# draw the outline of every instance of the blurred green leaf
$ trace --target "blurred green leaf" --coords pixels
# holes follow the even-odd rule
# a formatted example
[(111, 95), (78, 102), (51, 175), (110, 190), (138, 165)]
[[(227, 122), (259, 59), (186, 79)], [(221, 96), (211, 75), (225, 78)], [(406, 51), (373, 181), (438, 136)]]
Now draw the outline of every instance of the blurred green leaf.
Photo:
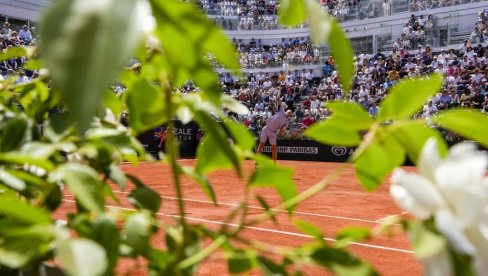
[(265, 275), (269, 276), (288, 275), (283, 267), (276, 264), (272, 261), (262, 256), (258, 256), (257, 259), (258, 264), (261, 270), (264, 274)]
[(339, 122), (345, 126), (351, 129), (358, 130), (368, 130), (374, 122), (374, 121), (365, 110), (363, 107), (358, 104), (351, 102), (330, 102), (326, 104), (326, 107), (331, 110), (333, 114), (331, 119), (335, 122)]
[(137, 134), (155, 127), (159, 126), (168, 121), (165, 111), (164, 99), (161, 92), (160, 92), (145, 79), (141, 79), (135, 83), (133, 87), (127, 91), (126, 100), (129, 113), (129, 120), (130, 126)]
[(0, 170), (0, 183), (1, 183), (13, 189), (18, 191), (22, 191), (26, 189), (26, 183), (22, 180), (18, 178), (4, 170)]
[(114, 115), (115, 115), (117, 119), (118, 117), (121, 113), (123, 109), (123, 105), (121, 101), (115, 93), (111, 91), (106, 91), (103, 95), (103, 101), (105, 105), (105, 107), (111, 110)]
[(195, 180), (200, 186), (205, 193), (212, 201), (216, 206), (218, 205), (215, 193), (213, 187), (213, 186), (209, 179), (205, 176), (195, 172), (193, 168), (189, 167), (181, 167), (182, 171), (185, 175), (189, 176)]
[(102, 213), (104, 208), (104, 200), (103, 193), (101, 193), (102, 184), (96, 171), (92, 168), (85, 165), (74, 163), (68, 163), (60, 166), (54, 173), (54, 179), (63, 181), (69, 188), (81, 205), (92, 212), (98, 213)]
[(151, 225), (151, 220), (149, 216), (143, 213), (137, 213), (128, 217), (124, 228), (125, 240), (126, 243), (133, 248), (135, 254), (140, 254), (145, 255), (148, 251), (150, 247), (150, 238), (152, 234)]
[(390, 161), (393, 167), (397, 167), (403, 165), (405, 162), (406, 156), (406, 152), (403, 146), (396, 140), (394, 136), (390, 135), (387, 135), (382, 141), (381, 139), (381, 143), (385, 148), (390, 157)]
[(109, 167), (110, 172), (109, 173), (109, 177), (123, 189), (125, 188), (127, 181), (125, 174), (119, 165), (112, 163)]
[(53, 163), (46, 159), (40, 158), (34, 158), (28, 155), (18, 154), (20, 153), (14, 152), (10, 152), (8, 153), (4, 153), (0, 154), (0, 162), (7, 163), (22, 165), (32, 165), (37, 167), (42, 168), (48, 171), (51, 171), (54, 167)]
[(32, 236), (24, 236), (22, 237), (15, 237), (3, 238), (0, 242), (0, 265), (4, 265), (13, 268), (22, 268), (28, 265), (28, 264), (41, 258), (42, 255), (47, 253), (48, 242), (43, 240), (38, 237)]
[(13, 119), (7, 120), (3, 120), (0, 123), (0, 130), (1, 134), (0, 139), (0, 151), (3, 152), (11, 151), (17, 149), (21, 144), (21, 143), (25, 141), (24, 138), (27, 128), (27, 121), (22, 118), (18, 117)]
[(370, 233), (370, 229), (366, 227), (363, 227), (351, 226), (349, 227), (341, 228), (336, 235), (336, 241), (335, 243), (336, 247), (343, 247), (349, 245), (350, 242), (353, 242), (362, 241), (370, 238), (371, 234)]
[(44, 68), (44, 63), (40, 60), (30, 60), (26, 63), (25, 68), (25, 69), (32, 70), (39, 70), (43, 68)]
[(254, 252), (249, 251), (237, 250), (235, 251), (227, 254), (226, 258), (229, 272), (233, 274), (243, 273), (250, 270), (256, 266), (256, 258)]
[(443, 82), (443, 77), (437, 73), (428, 78), (419, 78), (402, 81), (395, 86), (393, 88), (388, 94), (386, 98), (381, 103), (378, 118), (383, 121), (393, 119), (406, 119), (413, 116), (416, 112), (420, 110), (429, 98), (439, 91)]
[(353, 255), (342, 249), (327, 247), (329, 246), (324, 246), (318, 249), (310, 256), (316, 263), (329, 269), (337, 275), (351, 276), (378, 275), (371, 266), (363, 262)]
[(321, 242), (324, 242), (324, 237), (322, 232), (320, 228), (313, 224), (309, 222), (302, 220), (296, 219), (293, 221), (293, 225), (297, 228), (304, 233), (313, 237), (317, 240)]
[(196, 83), (204, 92), (203, 96), (217, 104), (220, 100), (220, 91), (217, 76), (205, 56), (209, 52), (223, 65), (237, 73), (239, 69), (239, 65), (235, 56), (235, 48), (223, 33), (202, 11), (198, 9), (192, 4), (174, 0), (167, 1), (151, 1), (153, 13), (158, 23), (157, 28), (157, 34), (170, 65), (174, 68), (171, 72), (173, 79), (176, 80), (175, 85), (179, 85), (189, 79), (193, 79)]
[(125, 65), (139, 41), (140, 36), (141, 18), (140, 6), (137, 0), (116, 1), (112, 0), (91, 2), (93, 1), (78, 0), (66, 1), (55, 1), (50, 7), (43, 18), (40, 32), (42, 37), (40, 49), (55, 85), (60, 89), (70, 110), (71, 121), (78, 123), (78, 127), (81, 133), (87, 128), (99, 106), (103, 94)]
[[(273, 165), (274, 166), (260, 166), (254, 173), (251, 178), (250, 183), (251, 187), (273, 187), (277, 191), (284, 202), (292, 198), (297, 195), (297, 190), (296, 185), (292, 179), (294, 171), (290, 168), (285, 168)], [(291, 213), (294, 208), (295, 207), (291, 207), (287, 210)]]
[(417, 221), (409, 221), (407, 224), (408, 233), (413, 246), (416, 257), (421, 260), (425, 260), (437, 254), (441, 251), (447, 248), (447, 242), (445, 238), (441, 235), (430, 230), (423, 222)]
[(351, 83), (354, 73), (353, 56), (353, 52), (351, 44), (349, 40), (342, 29), (339, 24), (335, 19), (330, 19), (331, 28), (330, 33), (327, 42), (330, 49), (333, 57), (335, 61), (339, 75), (340, 80), (345, 94), (349, 93), (351, 87)]
[(240, 148), (245, 151), (248, 150), (252, 150), (254, 147), (256, 143), (255, 137), (242, 125), (228, 120), (226, 121), (225, 122), (225, 127), (229, 130), (232, 135), (233, 139)]
[(14, 58), (23, 57), (27, 56), (27, 51), (25, 47), (23, 46), (19, 46), (10, 48), (5, 52), (0, 52), (0, 61), (3, 61), (8, 60)]
[(120, 240), (119, 231), (116, 224), (115, 220), (105, 215), (100, 217), (94, 222), (93, 227), (93, 231), (91, 235), (91, 238), (104, 248), (107, 256), (107, 263), (108, 261), (107, 269), (104, 275), (112, 275), (115, 267), (117, 263), (119, 255), (119, 250)]
[(217, 169), (228, 168), (234, 168), (239, 175), (241, 174), (241, 168), (238, 156), (229, 142), (227, 135), (222, 126), (217, 123), (208, 113), (199, 110), (195, 112), (196, 116), (197, 122), (203, 129), (205, 132), (205, 136), (202, 140), (197, 150), (197, 157), (198, 159), (196, 169), (197, 173), (207, 173)]
[(422, 122), (418, 121), (412, 121), (410, 122), (404, 122), (394, 125), (390, 126), (391, 132), (396, 141), (400, 143), (405, 150), (408, 156), (412, 162), (416, 163), (425, 143), (429, 138), (434, 137), (437, 141), (438, 150), (443, 157), (447, 152), (447, 146), (444, 140), (438, 132), (434, 129), (427, 126)]
[(375, 141), (371, 143), (355, 157), (355, 161), (356, 175), (360, 181), (361, 184), (366, 190), (371, 191), (377, 188), (383, 181), (387, 175), (394, 167), (390, 158), (389, 154), (384, 146)]
[(296, 26), (304, 22), (307, 16), (306, 11), (304, 0), (281, 0), (279, 4), (279, 13), (278, 11), (279, 19), (279, 24), (287, 26)]
[(449, 110), (442, 113), (433, 119), (434, 122), (439, 125), (463, 136), (473, 140), (483, 146), (488, 148), (488, 130), (486, 127), (488, 124), (488, 116), (481, 112), (473, 110)]
[(360, 136), (358, 134), (356, 130), (350, 129), (350, 126), (345, 125), (340, 122), (336, 122), (333, 120), (324, 120), (312, 125), (305, 131), (305, 135), (320, 142), (325, 144), (347, 146), (356, 146), (360, 144), (361, 140)]
[(147, 186), (142, 186), (144, 187), (139, 187), (132, 191), (127, 200), (133, 205), (139, 209), (146, 209), (154, 213), (159, 211), (161, 204), (161, 198), (159, 194), (155, 191)]
[(45, 210), (40, 208), (18, 200), (2, 200), (0, 203), (0, 213), (14, 220), (27, 224), (50, 224), (51, 222), (50, 214)]
[(70, 240), (64, 240), (60, 241), (57, 249), (56, 256), (60, 260), (63, 269), (70, 275), (85, 276), (102, 275), (105, 271), (107, 267), (107, 256), (103, 247), (91, 240), (82, 238), (78, 238)]
[(231, 111), (237, 114), (244, 115), (249, 113), (249, 111), (247, 107), (235, 99), (227, 95), (223, 94), (222, 95), (222, 105), (226, 108), (227, 108)]
[(53, 211), (57, 209), (60, 205), (62, 200), (62, 193), (61, 188), (59, 185), (55, 184), (49, 184), (52, 185), (52, 186), (49, 191), (45, 198), (44, 203), (44, 205), (49, 209), (47, 210)]

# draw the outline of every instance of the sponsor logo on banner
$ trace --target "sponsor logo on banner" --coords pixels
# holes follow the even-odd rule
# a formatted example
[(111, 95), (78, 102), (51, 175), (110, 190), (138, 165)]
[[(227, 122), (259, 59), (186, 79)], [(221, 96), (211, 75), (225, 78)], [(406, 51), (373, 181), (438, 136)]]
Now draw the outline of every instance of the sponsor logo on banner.
[(346, 155), (348, 152), (347, 148), (342, 146), (334, 146), (331, 148), (331, 152), (336, 156), (340, 156), (338, 157)]
[(192, 128), (179, 128), (175, 127), (173, 130), (173, 132), (176, 138), (181, 141), (188, 141), (192, 140)]
[[(318, 147), (304, 147), (296, 146), (298, 147), (288, 146), (279, 146), (277, 147), (278, 153), (298, 154), (306, 154), (315, 155), (319, 154)], [(271, 152), (271, 147), (269, 146), (265, 146), (263, 150), (263, 152)]]

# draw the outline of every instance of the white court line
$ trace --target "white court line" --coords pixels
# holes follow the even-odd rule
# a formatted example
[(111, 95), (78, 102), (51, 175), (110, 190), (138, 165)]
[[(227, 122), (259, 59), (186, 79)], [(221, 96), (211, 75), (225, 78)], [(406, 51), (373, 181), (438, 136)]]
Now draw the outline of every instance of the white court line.
[[(320, 214), (314, 213), (294, 211), (293, 214), (305, 215), (309, 216), (322, 217), (338, 219), (356, 221), (369, 223), (373, 223), (377, 224), (381, 222), (377, 221), (361, 219), (338, 216)], [(205, 203), (212, 204), (213, 206), (213, 202), (204, 200), (187, 199), (183, 198), (184, 201), (200, 203)], [(218, 205), (237, 207), (241, 205), (238, 204), (228, 203), (224, 203), (218, 202)], [(249, 206), (248, 204), (247, 208), (253, 209), (266, 210), (265, 208), (257, 206)], [(176, 200), (179, 199), (175, 197), (161, 196), (160, 196), (161, 198), (166, 199), (172, 200)], [(130, 194), (129, 192), (113, 191), (114, 193), (125, 194)], [(283, 212), (287, 211), (270, 208), (270, 210)]]
[[(247, 229), (265, 232), (269, 232), (279, 234), (308, 238), (315, 238), (308, 235), (292, 232), (276, 230), (265, 228), (257, 227), (245, 226), (243, 227)], [(404, 253), (410, 253), (410, 254), (414, 253), (413, 251), (396, 248), (367, 244), (363, 243), (351, 242), (348, 244), (371, 248)], [(216, 221), (204, 219), (185, 216), (185, 219), (189, 220), (202, 222), (221, 225), (225, 225), (234, 227), (238, 227), (238, 224), (219, 222), (221, 221)], [(108, 208), (119, 209), (129, 211), (138, 211), (135, 209), (130, 208), (108, 205), (103, 205)], [(157, 212), (155, 215), (178, 218), (182, 217), (178, 215), (173, 215)], [(73, 203), (77, 202), (73, 200), (64, 199), (62, 201)], [(330, 238), (324, 238), (324, 240), (333, 242), (337, 240)]]

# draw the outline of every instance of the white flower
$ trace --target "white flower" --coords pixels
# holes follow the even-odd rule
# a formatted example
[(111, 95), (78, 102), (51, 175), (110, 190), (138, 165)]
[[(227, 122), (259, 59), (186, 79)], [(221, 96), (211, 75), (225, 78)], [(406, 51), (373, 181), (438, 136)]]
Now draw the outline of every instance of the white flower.
[[(431, 139), (426, 143), (419, 159), (419, 173), (408, 173), (401, 169), (397, 169), (393, 174), (392, 178), (391, 195), (399, 206), (410, 213), (419, 220), (425, 220), (434, 218), (437, 229), (445, 236), (452, 248), (461, 253), (473, 256), (474, 261), (473, 268), (478, 275), (482, 275), (488, 271), (488, 180), (485, 176), (488, 161), (487, 154), (477, 151), (475, 145), (471, 143), (462, 143), (455, 146), (450, 150), (448, 155), (444, 160), (440, 157), (435, 140)], [(437, 271), (446, 271), (445, 262), (441, 262), (445, 265)], [(429, 270), (433, 269), (432, 264), (428, 264)]]

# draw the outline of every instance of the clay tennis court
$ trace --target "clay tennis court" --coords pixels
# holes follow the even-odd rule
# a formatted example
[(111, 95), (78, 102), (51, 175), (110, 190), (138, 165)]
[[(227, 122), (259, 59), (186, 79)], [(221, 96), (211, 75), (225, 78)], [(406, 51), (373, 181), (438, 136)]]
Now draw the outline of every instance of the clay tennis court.
[[(361, 188), (355, 177), (353, 168), (349, 165), (342, 176), (325, 190), (298, 207), (292, 218), (285, 213), (279, 214), (277, 225), (270, 221), (244, 230), (244, 236), (262, 241), (274, 245), (288, 246), (313, 242), (313, 239), (302, 233), (291, 224), (293, 218), (297, 218), (312, 222), (321, 228), (327, 238), (334, 238), (335, 234), (340, 228), (348, 226), (365, 226), (373, 229), (379, 225), (382, 220), (391, 216), (403, 214), (401, 210), (393, 203), (389, 195), (389, 183), (384, 184), (371, 194)], [(241, 200), (244, 192), (245, 180), (239, 178), (231, 171), (219, 171), (210, 175), (220, 206), (215, 207), (197, 184), (185, 177), (182, 183), (188, 223), (206, 224), (210, 228), (221, 227), (227, 215)], [(373, 265), (383, 275), (422, 275), (421, 266), (415, 259), (405, 233), (401, 232), (397, 226), (392, 236), (384, 235), (349, 245), (350, 250)], [(163, 204), (158, 216), (164, 223), (173, 223), (178, 217), (177, 204), (168, 166), (158, 163), (143, 163), (136, 167), (127, 164), (123, 164), (124, 171), (135, 175), (162, 195)], [(344, 164), (334, 163), (291, 161), (278, 161), (281, 165), (293, 168), (295, 172), (294, 178), (299, 191), (304, 191)], [(219, 275), (228, 274), (226, 263), (218, 252), (200, 266), (198, 275)], [(117, 270), (119, 275), (144, 275), (143, 262), (121, 261)], [(267, 200), (270, 205), (275, 206), (281, 202), (276, 192), (272, 189), (256, 189), (252, 190)], [(130, 184), (129, 189), (122, 191), (118, 188), (113, 188), (122, 201), (120, 205), (110, 203), (108, 208), (132, 208), (125, 199), (130, 190)], [(74, 207), (73, 196), (65, 194), (61, 211), (56, 214), (61, 218)], [(265, 210), (256, 202), (252, 200), (249, 204), (249, 213), (251, 217), (261, 214)], [(327, 275), (326, 271), (304, 266), (304, 275)], [(249, 176), (253, 169), (253, 163), (247, 160), (244, 164), (245, 175)], [(164, 240), (161, 232), (154, 239), (154, 244), (163, 246)], [(193, 165), (195, 160), (179, 160), (183, 165)], [(251, 274), (259, 275), (259, 271)]]

